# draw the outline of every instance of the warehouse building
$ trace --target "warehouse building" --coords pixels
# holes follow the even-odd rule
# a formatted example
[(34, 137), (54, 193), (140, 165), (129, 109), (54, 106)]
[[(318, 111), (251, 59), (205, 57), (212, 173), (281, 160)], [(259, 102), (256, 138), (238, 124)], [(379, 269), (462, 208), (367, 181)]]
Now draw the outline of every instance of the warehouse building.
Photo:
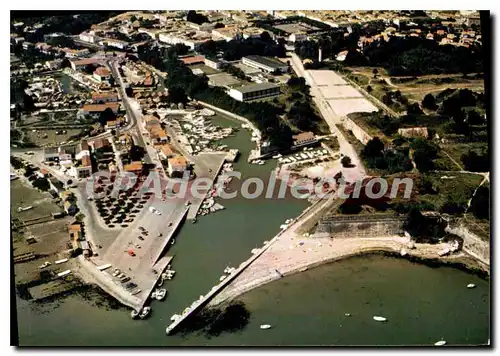
[(251, 84), (233, 88), (230, 89), (228, 94), (236, 100), (244, 102), (259, 99), (271, 97), (275, 97), (279, 96), (280, 92), (280, 86), (275, 84), (269, 83), (259, 83), (257, 84)]
[(250, 56), (242, 57), (242, 63), (248, 66), (259, 69), (266, 72), (272, 73), (276, 71), (283, 73), (287, 72), (289, 67), (287, 64), (273, 58), (254, 55)]

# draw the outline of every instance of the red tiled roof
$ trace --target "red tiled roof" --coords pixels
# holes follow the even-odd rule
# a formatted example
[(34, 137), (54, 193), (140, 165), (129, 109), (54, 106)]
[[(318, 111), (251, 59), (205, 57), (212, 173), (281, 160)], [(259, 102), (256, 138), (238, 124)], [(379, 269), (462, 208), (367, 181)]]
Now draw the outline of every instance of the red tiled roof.
[(110, 75), (110, 70), (104, 67), (98, 67), (93, 73), (103, 77), (106, 77)]
[(103, 111), (107, 108), (111, 108), (114, 112), (118, 111), (120, 105), (121, 104), (113, 102), (109, 102), (111, 103), (97, 104), (87, 104), (83, 106), (83, 110), (89, 112), (99, 112)]

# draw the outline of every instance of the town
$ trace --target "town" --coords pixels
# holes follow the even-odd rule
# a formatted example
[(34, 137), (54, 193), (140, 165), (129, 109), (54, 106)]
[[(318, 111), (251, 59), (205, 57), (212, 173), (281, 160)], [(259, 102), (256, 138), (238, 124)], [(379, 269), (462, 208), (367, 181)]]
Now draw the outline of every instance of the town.
[[(227, 267), (212, 288), (179, 313), (164, 316), (171, 321), (163, 333), (171, 336), (204, 310), (220, 306), (261, 285), (330, 261), (365, 251), (391, 251), (400, 257), (456, 263), (490, 274), (490, 202), (489, 99), (485, 93), (482, 18), (478, 11), (222, 11), (188, 11), (101, 11), (53, 16), (29, 16), (21, 12), (11, 12), (10, 35), (11, 218), (15, 278), (18, 292), (27, 300), (42, 301), (71, 291), (82, 283), (95, 285), (129, 309), (132, 319), (148, 319), (157, 300), (169, 303), (172, 280), (189, 279), (175, 268), (178, 260), (190, 260), (189, 251), (173, 248), (187, 228), (229, 217), (234, 206), (222, 199), (221, 191), (250, 190), (249, 173), (239, 180), (231, 173), (241, 170), (271, 180), (282, 180), (293, 193), (307, 181), (322, 188), (322, 195), (307, 195), (308, 206), (297, 216), (276, 223), (280, 228), (275, 236), (263, 236), (244, 260)], [(369, 194), (380, 177), (391, 184), (402, 179), (412, 180), (412, 191), (409, 195)], [(207, 186), (202, 195), (178, 196), (184, 180), (195, 186), (204, 179)], [(149, 189), (152, 175), (161, 179), (160, 196)], [(127, 176), (125, 188), (117, 186)]]

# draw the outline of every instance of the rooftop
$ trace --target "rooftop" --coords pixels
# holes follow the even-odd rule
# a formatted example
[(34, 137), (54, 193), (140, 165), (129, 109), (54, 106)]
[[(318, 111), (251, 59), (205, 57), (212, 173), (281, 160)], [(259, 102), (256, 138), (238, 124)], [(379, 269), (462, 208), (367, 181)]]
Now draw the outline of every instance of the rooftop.
[(134, 172), (141, 171), (142, 169), (142, 162), (138, 161), (134, 161), (129, 164), (124, 165), (123, 169), (127, 172)]
[(185, 166), (187, 165), (187, 161), (184, 156), (178, 156), (176, 157), (170, 158), (168, 159), (168, 163), (172, 166)]
[(89, 112), (100, 112), (105, 110), (109, 108), (114, 111), (118, 111), (119, 107), (120, 107), (120, 103), (110, 102), (111, 103), (99, 104), (87, 104), (83, 106), (83, 110)]
[(257, 91), (262, 90), (264, 90), (276, 88), (280, 88), (280, 86), (276, 84), (270, 83), (258, 83), (254, 84), (251, 84), (233, 88), (233, 89), (242, 93), (248, 93)]
[(249, 55), (251, 56), (242, 57), (247, 59), (258, 63), (263, 65), (277, 69), (287, 65), (286, 64), (276, 59), (269, 57), (264, 57), (256, 55)]

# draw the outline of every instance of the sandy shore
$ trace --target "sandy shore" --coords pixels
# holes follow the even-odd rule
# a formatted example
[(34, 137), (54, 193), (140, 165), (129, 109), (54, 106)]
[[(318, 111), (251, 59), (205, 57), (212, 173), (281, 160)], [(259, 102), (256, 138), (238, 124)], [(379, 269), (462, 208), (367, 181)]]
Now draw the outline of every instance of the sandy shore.
[(222, 291), (210, 302), (209, 306), (214, 306), (233, 299), (240, 295), (260, 286), (278, 279), (284, 276), (291, 275), (322, 264), (372, 252), (389, 252), (399, 256), (402, 248), (408, 253), (403, 257), (411, 259), (440, 261), (444, 263), (452, 263), (463, 264), (473, 269), (482, 269), (480, 265), (474, 262), (474, 260), (463, 252), (451, 256), (441, 257), (437, 254), (449, 244), (415, 244), (415, 249), (407, 249), (408, 239), (397, 236), (391, 237), (355, 238), (321, 238), (317, 237), (307, 238), (292, 236), (285, 234), (271, 246), (255, 261), (237, 277), (233, 281), (229, 286)]

